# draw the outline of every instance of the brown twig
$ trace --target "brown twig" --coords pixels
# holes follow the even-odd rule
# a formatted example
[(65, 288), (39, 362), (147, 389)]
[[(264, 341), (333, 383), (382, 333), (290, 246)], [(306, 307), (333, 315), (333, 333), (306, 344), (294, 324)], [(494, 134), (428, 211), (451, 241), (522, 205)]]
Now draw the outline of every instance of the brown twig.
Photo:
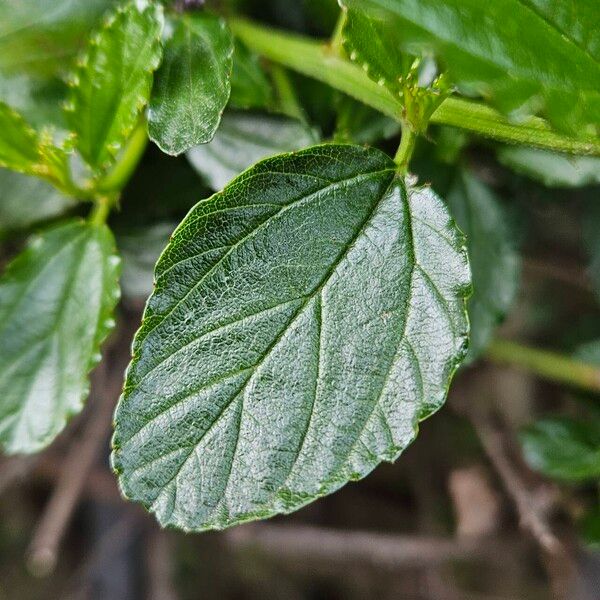
[(173, 555), (170, 541), (169, 534), (154, 525), (150, 530), (148, 534), (148, 543), (146, 547), (146, 556), (148, 580), (147, 589), (148, 589), (147, 600), (176, 600), (178, 596), (174, 586), (172, 577), (173, 573)]
[(480, 410), (470, 410), (469, 417), (488, 457), (499, 476), (507, 493), (514, 503), (519, 517), (521, 527), (535, 539), (541, 551), (548, 574), (554, 597), (560, 599), (572, 598), (576, 585), (576, 564), (565, 546), (552, 530), (549, 521), (549, 514), (553, 506), (548, 500), (548, 494), (531, 488), (511, 458), (503, 432), (495, 423), (490, 414)]
[(362, 565), (388, 569), (429, 566), (456, 560), (492, 558), (501, 551), (502, 543), (495, 540), (493, 546), (480, 540), (460, 540), (442, 537), (425, 537), (394, 535), (362, 531), (345, 531), (309, 526), (256, 524), (239, 527), (225, 532), (225, 540), (234, 550), (255, 550), (289, 561), (358, 563)]
[(35, 469), (39, 458), (35, 456), (18, 456), (4, 460), (0, 465), (0, 496), (11, 486), (26, 478), (28, 474)]

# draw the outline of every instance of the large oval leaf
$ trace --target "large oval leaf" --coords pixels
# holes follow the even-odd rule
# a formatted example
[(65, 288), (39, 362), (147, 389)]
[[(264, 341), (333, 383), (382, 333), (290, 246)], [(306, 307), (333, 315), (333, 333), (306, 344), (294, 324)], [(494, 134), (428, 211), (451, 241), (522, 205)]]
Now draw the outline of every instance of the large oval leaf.
[(148, 116), (150, 137), (165, 153), (177, 155), (196, 145), (210, 141), (215, 133), (230, 95), (230, 79), (232, 67), (233, 41), (230, 31), (223, 20), (208, 13), (190, 13), (171, 18), (166, 29), (172, 35), (166, 40), (163, 64), (156, 74)]
[(390, 158), (376, 150), (332, 144), (265, 160), (244, 173), (221, 193), (197, 205), (180, 225), (156, 267), (156, 288), (134, 343), (134, 355), (116, 415), (113, 461), (124, 495), (147, 506), (162, 524), (193, 530), (217, 528), (293, 510), (369, 473), (381, 460), (393, 461), (414, 438), (419, 422), (442, 405), (451, 376), (464, 355), (468, 326), (464, 308), (470, 277), (464, 241), (441, 202), (429, 188), (407, 189)]
[(597, 130), (600, 119), (600, 29), (598, 25), (598, 0), (496, 0), (492, 2), (477, 0), (354, 0), (343, 0), (344, 5), (363, 12), (376, 20), (382, 20), (397, 30), (400, 47), (410, 53), (434, 52), (453, 78), (464, 90), (492, 98), (498, 106), (506, 111), (521, 110), (533, 112), (541, 108), (555, 127), (581, 133), (581, 127), (591, 126)]
[(118, 298), (118, 265), (112, 235), (106, 226), (95, 226), (77, 221), (48, 231), (35, 239), (10, 265), (0, 280), (0, 445), (7, 453), (27, 453), (36, 451), (48, 445), (63, 428), (68, 418), (81, 410), (88, 387), (87, 373), (99, 361), (99, 347), (112, 326), (112, 312)]

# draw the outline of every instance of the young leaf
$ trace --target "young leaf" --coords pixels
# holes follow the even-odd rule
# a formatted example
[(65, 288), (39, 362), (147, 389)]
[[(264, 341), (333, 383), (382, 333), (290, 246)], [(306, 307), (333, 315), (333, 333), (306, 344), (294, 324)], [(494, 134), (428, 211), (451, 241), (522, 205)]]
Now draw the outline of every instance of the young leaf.
[(451, 77), (463, 90), (489, 97), (503, 110), (535, 112), (540, 108), (556, 128), (580, 134), (588, 126), (597, 129), (600, 118), (600, 42), (597, 0), (562, 0), (559, 7), (546, 0), (498, 0), (493, 3), (477, 0), (408, 0), (343, 0), (343, 4), (374, 18), (383, 19), (396, 31), (401, 49), (414, 53), (433, 51), (438, 59), (446, 66)]
[(50, 230), (35, 239), (9, 266), (0, 280), (0, 445), (6, 453), (31, 453), (46, 447), (64, 427), (68, 418), (80, 411), (88, 388), (87, 373), (99, 360), (99, 347), (113, 324), (112, 313), (118, 297), (118, 262), (111, 233), (105, 226), (96, 226), (77, 221)]
[(502, 205), (492, 191), (467, 171), (457, 171), (446, 198), (450, 211), (460, 228), (466, 235), (472, 273), (474, 292), (468, 303), (468, 308), (471, 330), (468, 360), (473, 360), (485, 349), (491, 338), (497, 325), (502, 321), (512, 305), (518, 291), (520, 272), (520, 257)]
[(231, 90), (229, 107), (241, 109), (258, 108), (265, 109), (273, 105), (273, 93), (272, 86), (261, 68), (258, 57), (252, 53), (240, 42), (236, 42), (233, 57), (233, 66), (231, 80)]
[(163, 64), (156, 74), (148, 116), (149, 137), (165, 152), (172, 155), (177, 155), (196, 145), (208, 142), (213, 138), (230, 95), (230, 79), (232, 67), (233, 41), (230, 31), (222, 18), (202, 12), (179, 15), (171, 20), (167, 29), (172, 35), (166, 40)]
[(100, 30), (93, 34), (87, 48), (70, 80), (71, 89), (70, 100), (66, 107), (66, 119), (70, 127), (77, 135), (77, 149), (93, 169), (102, 169), (108, 166), (125, 143), (138, 122), (142, 110), (149, 100), (153, 71), (159, 66), (162, 50), (160, 40), (162, 29), (162, 9), (158, 3), (136, 2), (132, 0), (109, 14)]
[(428, 188), (409, 188), (395, 173), (394, 161), (379, 151), (356, 146), (326, 145), (268, 159), (249, 169), (220, 193), (196, 205), (177, 230), (156, 267), (156, 286), (134, 344), (134, 356), (116, 415), (113, 461), (123, 493), (154, 511), (161, 524), (192, 530), (226, 527), (244, 521), (289, 512), (368, 474), (381, 460), (393, 461), (415, 437), (419, 422), (442, 406), (450, 379), (465, 352), (468, 324), (464, 310), (471, 279), (464, 241), (438, 197)]
[(519, 173), (540, 181), (547, 187), (578, 187), (600, 183), (600, 157), (574, 156), (551, 152), (524, 146), (501, 146), (497, 151), (497, 157), (501, 163)]
[(51, 185), (34, 177), (24, 175), (5, 169), (0, 169), (0, 235), (5, 231), (23, 228), (59, 215), (63, 213), (74, 205), (75, 201), (65, 196), (59, 192)]
[(0, 167), (5, 167), (23, 173), (31, 173), (39, 163), (38, 140), (37, 134), (19, 114), (6, 104), (0, 101)]
[(571, 481), (596, 480), (600, 477), (600, 421), (593, 419), (585, 421), (577, 421), (565, 418), (554, 418), (539, 421), (521, 431), (521, 442), (525, 458), (532, 468), (552, 478)]
[(315, 133), (301, 122), (284, 116), (244, 112), (230, 112), (224, 115), (221, 126), (210, 143), (193, 148), (187, 154), (190, 163), (214, 190), (220, 190), (237, 175), (260, 160), (283, 152), (301, 149), (312, 145), (318, 141)]

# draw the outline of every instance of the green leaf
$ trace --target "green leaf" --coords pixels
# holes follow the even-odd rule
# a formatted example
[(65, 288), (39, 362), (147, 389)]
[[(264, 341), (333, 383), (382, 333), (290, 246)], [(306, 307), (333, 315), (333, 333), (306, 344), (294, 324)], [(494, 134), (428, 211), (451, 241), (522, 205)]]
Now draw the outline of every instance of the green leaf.
[(577, 156), (551, 152), (524, 146), (501, 146), (497, 151), (497, 157), (502, 164), (521, 174), (540, 181), (547, 187), (578, 187), (600, 183), (600, 158), (595, 157)]
[(359, 144), (373, 144), (397, 136), (400, 132), (400, 123), (347, 96), (343, 96), (340, 101), (338, 107), (335, 137), (336, 141), (353, 142)]
[(0, 101), (0, 167), (5, 167), (23, 173), (32, 173), (39, 164), (38, 137), (36, 131), (24, 120), (22, 116), (7, 105)]
[(271, 85), (260, 65), (258, 56), (250, 51), (240, 42), (236, 41), (233, 57), (233, 67), (231, 79), (231, 91), (229, 105), (232, 108), (244, 109), (255, 108), (265, 109), (273, 106), (273, 90)]
[(137, 124), (142, 111), (149, 99), (152, 82), (152, 73), (159, 66), (162, 50), (160, 40), (162, 29), (162, 10), (159, 4), (148, 4), (140, 0), (139, 4), (131, 0), (108, 15), (101, 29), (92, 35), (85, 52), (70, 79), (71, 92), (70, 100), (66, 106), (66, 119), (71, 129), (77, 136), (77, 149), (93, 169), (104, 169), (111, 163)]
[(152, 510), (162, 524), (193, 530), (218, 528), (294, 510), (368, 474), (381, 460), (394, 461), (415, 436), (420, 422), (443, 404), (451, 377), (465, 353), (468, 327), (464, 303), (471, 284), (464, 240), (431, 188), (406, 188), (391, 159), (377, 150), (345, 145), (325, 145), (268, 159), (245, 172), (222, 192), (197, 205), (178, 228), (156, 267), (156, 286), (137, 335), (123, 395), (117, 408), (113, 460), (123, 494)]
[(172, 155), (177, 155), (198, 144), (208, 143), (213, 137), (230, 94), (230, 79), (232, 67), (233, 39), (225, 22), (220, 18), (204, 12), (180, 15), (169, 21), (167, 31), (171, 34), (166, 41), (163, 64), (156, 74), (148, 116), (149, 137), (165, 152)]
[(565, 418), (554, 418), (539, 421), (524, 429), (521, 433), (521, 442), (525, 458), (529, 465), (534, 469), (552, 478), (570, 481), (594, 480), (600, 478), (600, 420), (592, 418), (585, 421), (577, 421)]
[(193, 148), (187, 154), (190, 163), (214, 190), (220, 190), (237, 175), (260, 160), (283, 152), (301, 149), (312, 145), (318, 141), (315, 133), (301, 122), (284, 116), (245, 112), (230, 112), (224, 115), (221, 126), (210, 143)]
[(29, 453), (37, 451), (48, 445), (64, 427), (69, 418), (80, 411), (88, 390), (87, 373), (100, 360), (99, 347), (113, 325), (112, 312), (118, 298), (118, 262), (111, 233), (105, 226), (96, 226), (77, 221), (50, 230), (35, 238), (29, 245), (9, 266), (0, 280), (0, 446), (8, 453)]
[(152, 293), (154, 286), (154, 267), (163, 250), (169, 242), (170, 237), (177, 224), (165, 222), (160, 222), (152, 225), (116, 230), (117, 243), (122, 259), (121, 287), (125, 297), (144, 300)]
[(402, 81), (409, 71), (413, 58), (402, 51), (398, 42), (398, 32), (390, 20), (367, 15), (359, 10), (348, 9), (342, 34), (343, 45), (351, 61), (358, 63), (369, 76), (380, 85), (386, 87), (396, 96), (400, 95), (402, 87)]
[(74, 205), (75, 201), (63, 195), (52, 186), (42, 180), (5, 169), (0, 169), (0, 234), (5, 231), (20, 229), (59, 215), (63, 213)]
[(51, 76), (63, 71), (72, 56), (76, 53), (81, 41), (106, 9), (115, 4), (115, 0), (0, 0), (0, 73), (29, 73), (39, 77)]
[(447, 194), (447, 203), (451, 213), (460, 228), (466, 235), (474, 288), (473, 294), (468, 303), (468, 308), (471, 330), (468, 360), (476, 359), (485, 349), (490, 341), (496, 327), (504, 318), (515, 300), (519, 286), (521, 262), (507, 216), (500, 201), (488, 187), (465, 170), (459, 170), (456, 174)]
[(449, 75), (465, 93), (476, 93), (490, 99), (502, 110), (535, 113), (540, 109), (556, 128), (580, 134), (587, 128), (597, 131), (600, 120), (600, 35), (597, 0), (561, 0), (555, 3), (544, 0), (498, 0), (488, 3), (477, 0), (386, 0), (343, 0), (343, 4), (373, 18), (385, 20), (397, 33), (400, 49), (413, 53), (433, 53), (448, 70)]

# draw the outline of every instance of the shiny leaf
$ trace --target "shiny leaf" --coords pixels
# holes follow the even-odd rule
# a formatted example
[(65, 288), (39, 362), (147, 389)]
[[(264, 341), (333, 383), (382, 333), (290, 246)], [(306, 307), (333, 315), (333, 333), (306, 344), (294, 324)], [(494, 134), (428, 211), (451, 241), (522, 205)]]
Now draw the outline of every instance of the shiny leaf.
[(231, 112), (224, 115), (221, 126), (210, 143), (193, 148), (187, 154), (190, 163), (214, 190), (220, 190), (237, 175), (260, 160), (283, 152), (301, 149), (314, 144), (317, 140), (315, 133), (299, 121), (284, 116), (244, 112)]
[(198, 144), (210, 142), (219, 124), (222, 113), (229, 98), (233, 48), (231, 33), (222, 19), (207, 13), (192, 13), (173, 18), (168, 24), (167, 31), (172, 33), (166, 41), (163, 64), (156, 74), (148, 116), (149, 135), (165, 153), (177, 155)]
[(464, 241), (439, 198), (428, 188), (408, 188), (396, 174), (393, 161), (377, 150), (345, 145), (326, 145), (268, 159), (249, 169), (220, 193), (197, 205), (178, 228), (156, 267), (156, 286), (135, 341), (124, 392), (117, 409), (113, 459), (123, 493), (153, 511), (161, 524), (192, 530), (219, 528), (296, 509), (368, 474), (381, 460), (394, 461), (415, 436), (420, 422), (443, 404), (451, 376), (465, 353), (468, 325), (464, 309), (470, 276)]
[(112, 312), (118, 297), (118, 262), (111, 233), (104, 225), (99, 227), (76, 221), (50, 230), (33, 239), (29, 246), (9, 266), (0, 280), (0, 446), (8, 453), (31, 453), (47, 446), (64, 427), (68, 419), (81, 410), (88, 388), (87, 374), (99, 360), (100, 345), (113, 325)]
[(128, 139), (149, 99), (153, 72), (159, 65), (161, 54), (162, 9), (159, 4), (147, 4), (130, 1), (108, 15), (102, 27), (92, 35), (86, 49), (69, 81), (71, 88), (70, 99), (66, 107), (66, 119), (72, 131), (77, 134), (77, 149), (92, 168), (101, 169), (109, 165)]
[(374, 18), (385, 20), (396, 31), (400, 48), (415, 54), (433, 52), (462, 90), (489, 98), (500, 108), (508, 112), (517, 111), (529, 113), (542, 111), (557, 128), (580, 134), (588, 126), (596, 130), (600, 121), (600, 35), (597, 0), (497, 0), (491, 3), (475, 0), (343, 0), (343, 4)]
[(231, 79), (231, 92), (229, 104), (230, 108), (239, 108), (243, 109), (254, 108), (267, 108), (273, 105), (273, 92), (272, 87), (259, 62), (259, 58), (248, 50), (242, 43), (236, 41), (233, 59), (233, 67)]

